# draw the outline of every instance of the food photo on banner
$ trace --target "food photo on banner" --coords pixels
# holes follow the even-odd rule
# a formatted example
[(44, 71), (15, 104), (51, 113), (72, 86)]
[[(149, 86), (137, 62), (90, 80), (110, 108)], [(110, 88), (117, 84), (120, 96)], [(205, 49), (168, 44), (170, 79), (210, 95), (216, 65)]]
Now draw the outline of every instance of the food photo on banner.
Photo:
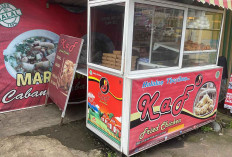
[[(45, 104), (45, 96), (47, 92), (48, 84), (51, 77), (51, 71), (54, 63), (59, 36), (61, 34), (65, 34), (81, 38), (82, 37), (86, 36), (86, 29), (87, 25), (86, 16), (86, 12), (74, 13), (69, 11), (57, 4), (52, 4), (48, 7), (46, 6), (47, 2), (46, 0), (4, 0), (0, 0), (0, 45), (1, 43), (0, 52), (1, 52), (0, 57), (0, 96), (1, 100), (0, 105), (0, 112), (3, 112), (36, 106)], [(78, 89), (85, 90), (86, 87), (81, 86), (79, 82), (85, 82), (82, 77), (77, 76), (78, 82), (75, 83), (76, 87), (72, 90)], [(67, 60), (66, 64), (69, 66), (70, 64)]]

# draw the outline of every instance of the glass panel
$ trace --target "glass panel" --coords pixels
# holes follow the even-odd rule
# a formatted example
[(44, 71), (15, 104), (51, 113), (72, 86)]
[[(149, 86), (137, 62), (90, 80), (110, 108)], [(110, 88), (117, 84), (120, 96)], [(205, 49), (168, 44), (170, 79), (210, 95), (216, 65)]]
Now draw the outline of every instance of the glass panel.
[(140, 4), (141, 3), (135, 3), (134, 27), (133, 40), (133, 44), (132, 61), (131, 70), (138, 70), (151, 69), (173, 67), (177, 67), (179, 63), (180, 49), (180, 45), (183, 23), (184, 11), (176, 9), (163, 7), (159, 6)]
[(191, 9), (189, 9), (186, 30), (185, 41), (184, 52), (183, 67), (201, 66), (203, 65), (216, 64), (217, 55), (221, 26), (222, 18), (222, 14)]
[(124, 14), (125, 6), (124, 2), (119, 4), (113, 4), (102, 6), (98, 6), (91, 8), (91, 26), (90, 47), (89, 62), (100, 65), (119, 70), (121, 70), (121, 57), (123, 36)]

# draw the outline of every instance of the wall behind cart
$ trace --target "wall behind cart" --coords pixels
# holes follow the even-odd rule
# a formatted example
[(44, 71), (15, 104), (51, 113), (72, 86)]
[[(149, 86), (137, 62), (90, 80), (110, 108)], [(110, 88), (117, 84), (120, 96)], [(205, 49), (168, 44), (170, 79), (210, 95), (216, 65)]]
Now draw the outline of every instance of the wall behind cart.
[(232, 44), (231, 46), (232, 38), (232, 11), (230, 10), (225, 10), (225, 14), (224, 27), (222, 37), (220, 51), (220, 56), (223, 56), (227, 58), (227, 65), (228, 71), (228, 75), (229, 77), (232, 71), (232, 54), (231, 56), (232, 50)]
[[(31, 63), (25, 64), (24, 61), (28, 61), (29, 52), (28, 50), (24, 56), (18, 56), (14, 54), (10, 55), (17, 45), (24, 42), (19, 40), (12, 46), (8, 46), (17, 36), (21, 35), (25, 43), (25, 40), (22, 33), (33, 30), (41, 30), (53, 32), (58, 35), (62, 34), (66, 34), (71, 36), (80, 37), (80, 38), (86, 34), (87, 20), (86, 12), (78, 13), (78, 14), (69, 12), (62, 7), (56, 4), (52, 4), (46, 7), (46, 0), (0, 0), (0, 53), (0, 100), (0, 112), (8, 111), (30, 107), (45, 104), (45, 94), (47, 91), (48, 80), (44, 80), (44, 72), (49, 72), (46, 74), (48, 78), (51, 70), (48, 70), (27, 72), (27, 76), (23, 71), (20, 80), (11, 73), (17, 68), (16, 73), (21, 73), (18, 70), (23, 67), (27, 69), (30, 68), (26, 65), (30, 64), (33, 69), (35, 65)], [(18, 66), (13, 68), (12, 62), (8, 59), (15, 60)], [(43, 35), (39, 31), (33, 35), (38, 37)], [(45, 57), (41, 62), (47, 61)], [(42, 52), (38, 53), (43, 56)], [(17, 49), (17, 51), (21, 51), (21, 49)], [(25, 51), (24, 46), (22, 51)], [(31, 36), (27, 34), (28, 38)], [(8, 50), (3, 53), (7, 48)], [(10, 64), (7, 64), (7, 60)]]

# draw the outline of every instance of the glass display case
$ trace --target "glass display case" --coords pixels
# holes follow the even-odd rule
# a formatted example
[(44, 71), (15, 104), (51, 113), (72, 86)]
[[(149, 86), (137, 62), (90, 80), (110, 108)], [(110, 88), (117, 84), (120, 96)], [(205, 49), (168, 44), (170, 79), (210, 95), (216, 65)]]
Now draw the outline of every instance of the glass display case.
[[(214, 12), (212, 10), (208, 11), (208, 9), (183, 8), (166, 6), (168, 5), (147, 4), (135, 2), (134, 5), (132, 45), (132, 49), (130, 71), (139, 71), (151, 69), (168, 69), (172, 67), (180, 68), (212, 65), (216, 65), (217, 61), (219, 46), (223, 16), (223, 13), (218, 11)], [(91, 51), (88, 58), (89, 62), (100, 66), (109, 68), (123, 72), (122, 49), (123, 33), (125, 10), (125, 3), (117, 3), (103, 6), (98, 6), (91, 8), (91, 26), (90, 43)], [(84, 36), (85, 41), (78, 66), (78, 71), (86, 75), (87, 41), (87, 36)], [(185, 19), (184, 18), (185, 12), (187, 15)]]
[[(206, 9), (182, 8), (181, 7), (155, 4), (147, 4), (135, 2), (134, 5), (132, 43), (132, 54), (131, 52), (129, 71), (137, 71), (157, 69), (163, 69), (193, 67), (209, 65), (216, 65), (217, 61), (219, 44), (223, 17), (223, 13)], [(91, 26), (90, 43), (89, 63), (109, 68), (123, 72), (125, 70), (122, 63), (124, 63), (122, 49), (124, 20), (125, 12), (125, 3), (117, 3), (103, 6), (98, 6), (91, 8)]]
[[(182, 9), (177, 9), (154, 5), (148, 5), (139, 3), (135, 3), (134, 16), (133, 46), (133, 50), (132, 55), (133, 53), (132, 61), (131, 70), (141, 70), (159, 68), (178, 67), (179, 63), (180, 53), (180, 45), (182, 33), (183, 24), (184, 10)], [(136, 63), (135, 58), (138, 58)]]
[[(135, 3), (134, 14), (133, 46), (131, 65), (131, 71), (140, 70), (153, 69), (175, 67), (183, 68), (186, 67), (192, 67), (208, 65), (216, 65), (217, 59), (219, 41), (220, 37), (223, 14), (202, 10), (188, 9), (186, 22), (184, 20), (184, 10), (160, 6)], [(185, 35), (184, 40), (184, 48), (181, 50), (181, 38), (184, 30)], [(187, 28), (183, 28), (185, 22)], [(181, 51), (184, 53), (181, 57)], [(184, 58), (180, 61), (180, 57)]]
[(90, 47), (91, 51), (89, 54), (89, 62), (98, 65), (118, 70), (121, 70), (122, 49), (123, 27), (124, 21), (125, 3), (118, 3), (116, 4), (112, 4), (104, 6), (99, 6), (91, 8), (91, 15), (92, 19), (91, 22)]
[(218, 48), (220, 36), (223, 14), (221, 13), (217, 13), (201, 10), (189, 9), (188, 12), (187, 23), (185, 37), (184, 54), (183, 67), (190, 67), (208, 65), (215, 65), (217, 61)]

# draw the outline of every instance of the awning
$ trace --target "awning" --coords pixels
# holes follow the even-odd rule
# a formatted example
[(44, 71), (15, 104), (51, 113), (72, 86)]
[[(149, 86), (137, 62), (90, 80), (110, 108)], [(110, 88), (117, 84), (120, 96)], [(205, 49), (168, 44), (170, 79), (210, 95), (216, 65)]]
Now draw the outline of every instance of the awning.
[(223, 8), (231, 9), (232, 11), (232, 3), (231, 5), (232, 1), (232, 0), (197, 0), (200, 2), (205, 3), (209, 3), (210, 4), (219, 6)]

